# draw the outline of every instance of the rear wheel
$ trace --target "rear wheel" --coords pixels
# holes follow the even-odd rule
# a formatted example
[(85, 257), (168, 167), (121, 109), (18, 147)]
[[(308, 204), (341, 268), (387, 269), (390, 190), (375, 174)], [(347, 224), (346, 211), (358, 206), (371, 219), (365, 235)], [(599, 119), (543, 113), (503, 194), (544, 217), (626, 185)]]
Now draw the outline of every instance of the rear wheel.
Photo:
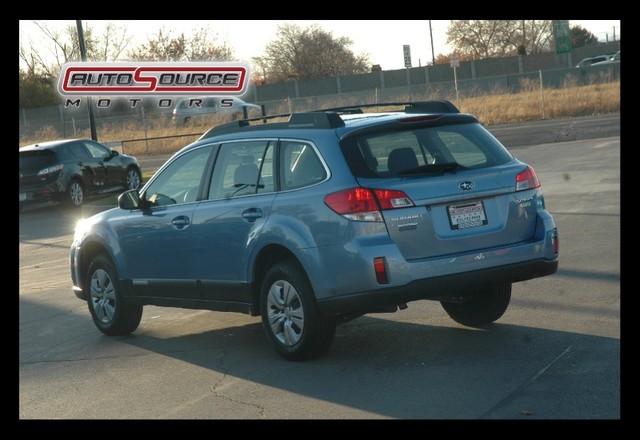
[(443, 307), (450, 317), (460, 324), (473, 327), (479, 327), (487, 325), (496, 321), (504, 314), (509, 304), (511, 296), (512, 283), (505, 283), (500, 285), (486, 286), (480, 287), (469, 295), (469, 297), (461, 303), (449, 302), (441, 302)]
[(103, 255), (98, 255), (92, 261), (87, 272), (85, 285), (88, 290), (88, 307), (96, 326), (103, 333), (110, 336), (126, 335), (136, 330), (141, 320), (143, 306), (129, 303), (123, 295), (121, 286), (119, 284), (116, 269), (108, 258)]
[(261, 288), (261, 308), (263, 327), (268, 338), (278, 353), (286, 359), (299, 361), (313, 358), (321, 355), (327, 350), (331, 343), (335, 334), (336, 322), (332, 317), (322, 315), (318, 309), (313, 291), (305, 274), (299, 266), (290, 260), (275, 265), (269, 269), (265, 275)]

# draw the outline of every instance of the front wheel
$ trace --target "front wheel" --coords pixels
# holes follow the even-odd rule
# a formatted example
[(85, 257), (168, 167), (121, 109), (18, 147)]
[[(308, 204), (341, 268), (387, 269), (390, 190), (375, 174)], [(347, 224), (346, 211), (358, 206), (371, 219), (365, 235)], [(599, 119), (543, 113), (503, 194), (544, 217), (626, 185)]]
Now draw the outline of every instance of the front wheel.
[(140, 188), (141, 182), (141, 175), (138, 169), (134, 167), (130, 167), (127, 171), (125, 185), (128, 190), (136, 190)]
[(275, 265), (268, 270), (263, 280), (261, 288), (261, 310), (263, 326), (266, 334), (275, 349), (280, 355), (289, 360), (307, 360), (321, 355), (327, 350), (331, 343), (335, 334), (336, 322), (332, 317), (324, 316), (318, 310), (312, 288), (305, 274), (299, 266), (293, 262), (287, 261)]
[(78, 179), (73, 179), (69, 185), (67, 192), (67, 200), (70, 206), (76, 208), (81, 207), (84, 201), (85, 196), (84, 192), (84, 188), (82, 184)]
[(91, 263), (86, 275), (85, 288), (89, 289), (88, 302), (89, 311), (97, 328), (103, 333), (110, 336), (126, 335), (136, 330), (140, 323), (143, 310), (143, 306), (129, 303), (124, 296), (118, 281), (116, 270), (110, 260), (105, 255), (98, 255)]
[(512, 286), (510, 282), (499, 285), (481, 287), (471, 293), (469, 297), (464, 301), (460, 303), (448, 302), (440, 302), (449, 316), (457, 322), (464, 325), (474, 327), (481, 327), (492, 323), (499, 319), (505, 312), (510, 302)]

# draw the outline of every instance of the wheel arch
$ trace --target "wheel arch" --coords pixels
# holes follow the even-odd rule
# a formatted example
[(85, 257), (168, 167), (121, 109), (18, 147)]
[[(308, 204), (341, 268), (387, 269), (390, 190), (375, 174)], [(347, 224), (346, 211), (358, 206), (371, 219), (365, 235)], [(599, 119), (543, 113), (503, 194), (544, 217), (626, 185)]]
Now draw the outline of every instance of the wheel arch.
[(116, 268), (119, 278), (122, 272), (117, 260), (114, 256), (111, 250), (103, 241), (98, 238), (91, 238), (83, 242), (78, 259), (78, 274), (79, 278), (78, 282), (83, 290), (85, 289), (85, 276), (91, 262), (96, 255), (102, 254), (106, 256)]
[(287, 260), (294, 262), (303, 272), (309, 281), (309, 275), (301, 259), (295, 252), (283, 245), (275, 243), (271, 243), (264, 246), (258, 251), (251, 267), (251, 279), (252, 308), (253, 312), (252, 315), (256, 316), (260, 314), (260, 291), (263, 280), (267, 270), (274, 265), (280, 262)]

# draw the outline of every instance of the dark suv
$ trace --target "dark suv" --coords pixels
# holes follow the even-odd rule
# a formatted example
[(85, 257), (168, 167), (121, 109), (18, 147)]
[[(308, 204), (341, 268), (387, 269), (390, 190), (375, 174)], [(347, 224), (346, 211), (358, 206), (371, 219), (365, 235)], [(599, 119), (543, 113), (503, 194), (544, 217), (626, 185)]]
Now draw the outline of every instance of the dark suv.
[(89, 193), (104, 193), (124, 189), (139, 189), (141, 182), (141, 173), (137, 158), (119, 153), (91, 140), (79, 139), (54, 141), (27, 146), (19, 149), (20, 190), (19, 197), (20, 209), (25, 203), (44, 201), (64, 201), (75, 207), (80, 207)]

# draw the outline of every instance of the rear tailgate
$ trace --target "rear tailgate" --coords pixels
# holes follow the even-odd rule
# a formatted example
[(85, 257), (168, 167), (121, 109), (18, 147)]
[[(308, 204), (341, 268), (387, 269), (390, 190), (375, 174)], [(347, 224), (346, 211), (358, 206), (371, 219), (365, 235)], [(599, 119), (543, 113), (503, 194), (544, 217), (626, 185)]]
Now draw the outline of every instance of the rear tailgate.
[[(508, 164), (485, 169), (462, 171), (440, 175), (385, 179), (374, 179), (358, 178), (359, 183), (364, 187), (400, 190), (409, 196), (414, 203), (415, 207), (382, 211), (389, 233), (406, 259), (418, 259), (467, 252), (511, 244), (530, 240), (534, 236), (536, 223), (536, 205), (531, 199), (533, 192), (515, 192), (516, 175), (526, 168), (525, 164), (515, 161)], [(471, 189), (463, 190), (461, 186), (468, 188), (470, 183)]]
[(346, 137), (340, 145), (346, 159), (359, 184), (367, 188), (403, 191), (416, 206), (407, 208), (401, 206), (381, 211), (389, 233), (407, 260), (444, 256), (507, 245), (530, 240), (534, 236), (537, 219), (536, 191), (516, 191), (516, 176), (528, 169), (527, 165), (514, 158), (499, 141), (477, 122), (470, 123), (460, 115), (461, 123), (454, 123), (455, 116), (449, 116), (446, 124), (445, 117), (413, 123), (416, 118), (408, 118), (410, 126), (401, 121), (394, 125), (384, 126), (376, 131)]

